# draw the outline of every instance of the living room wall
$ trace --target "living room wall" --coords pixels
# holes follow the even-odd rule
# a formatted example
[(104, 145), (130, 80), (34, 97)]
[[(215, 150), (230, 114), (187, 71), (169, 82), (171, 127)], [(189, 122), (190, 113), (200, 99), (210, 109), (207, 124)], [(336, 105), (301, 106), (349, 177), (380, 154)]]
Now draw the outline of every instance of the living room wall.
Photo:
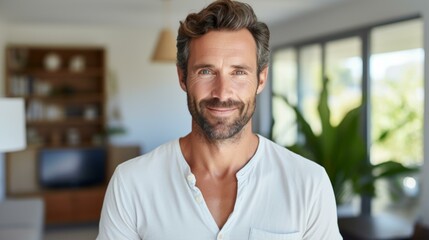
[[(162, 143), (186, 134), (190, 129), (190, 117), (186, 105), (186, 96), (179, 86), (174, 63), (152, 63), (150, 59), (159, 30), (153, 29), (134, 27), (67, 26), (59, 25), (16, 25), (7, 24), (4, 28), (4, 41), (0, 44), (2, 50), (6, 44), (70, 45), (89, 45), (106, 47), (107, 55), (108, 81), (117, 81), (117, 100), (122, 117), (121, 122), (126, 130), (126, 134), (112, 138), (115, 144), (131, 144), (141, 146), (143, 152), (149, 151)], [(0, 86), (5, 85), (1, 79)]]
[[(396, 19), (413, 15), (421, 14), (424, 20), (425, 32), (425, 38), (424, 42), (425, 48), (425, 52), (429, 53), (429, 2), (425, 0), (413, 0), (409, 1), (395, 0), (386, 1), (382, 0), (365, 0), (363, 1), (349, 1), (334, 7), (328, 8), (297, 18), (286, 23), (276, 25), (271, 28), (272, 36), (272, 45), (276, 47), (296, 41), (310, 39), (316, 37), (339, 32), (370, 24)], [(424, 132), (425, 138), (424, 149), (425, 163), (422, 171), (423, 195), (421, 201), (421, 217), (427, 226), (429, 226), (429, 125), (424, 125)], [(425, 61), (425, 79), (425, 95), (429, 96), (429, 66), (429, 61)], [(425, 123), (429, 121), (429, 97), (425, 98)], [(270, 102), (270, 96), (266, 93), (263, 97), (263, 102)], [(268, 112), (260, 116), (271, 116)], [(270, 122), (266, 118), (263, 122)]]

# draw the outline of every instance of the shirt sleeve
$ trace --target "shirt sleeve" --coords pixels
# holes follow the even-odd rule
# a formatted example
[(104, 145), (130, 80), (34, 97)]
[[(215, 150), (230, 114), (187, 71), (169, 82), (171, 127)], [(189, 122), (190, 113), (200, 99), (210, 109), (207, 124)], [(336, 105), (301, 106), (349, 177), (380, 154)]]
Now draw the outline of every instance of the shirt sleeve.
[(135, 208), (132, 203), (130, 195), (127, 193), (127, 189), (121, 178), (121, 174), (120, 167), (118, 167), (113, 175), (111, 179), (105, 195), (99, 226), (99, 232), (96, 240), (116, 240), (120, 239), (127, 240), (141, 240), (136, 228), (136, 217)]
[(340, 240), (343, 238), (340, 234), (338, 226), (338, 222), (335, 199), (333, 190), (329, 178), (324, 170), (320, 180), (320, 184), (318, 186), (313, 192), (314, 193), (312, 197), (309, 211), (309, 215), (307, 219), (307, 227), (303, 239), (308, 240)]

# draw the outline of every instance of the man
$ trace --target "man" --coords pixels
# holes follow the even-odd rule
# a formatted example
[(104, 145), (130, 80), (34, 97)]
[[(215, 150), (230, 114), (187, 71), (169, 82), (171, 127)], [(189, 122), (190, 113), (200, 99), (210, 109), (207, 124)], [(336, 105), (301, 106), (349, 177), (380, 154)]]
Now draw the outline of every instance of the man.
[(99, 240), (139, 239), (148, 240), (212, 240), (216, 239), (243, 240), (267, 240), (322, 239), (331, 240), (342, 239), (338, 231), (335, 201), (329, 180), (323, 168), (252, 132), (252, 118), (255, 108), (256, 95), (262, 91), (267, 81), (269, 54), (269, 30), (264, 23), (258, 22), (251, 7), (243, 3), (226, 0), (220, 0), (214, 2), (198, 13), (189, 15), (180, 25), (177, 40), (177, 69), (181, 88), (187, 93), (188, 107), (192, 117), (192, 130), (187, 136), (161, 146), (149, 153), (121, 164), (116, 170), (106, 193), (100, 224)]

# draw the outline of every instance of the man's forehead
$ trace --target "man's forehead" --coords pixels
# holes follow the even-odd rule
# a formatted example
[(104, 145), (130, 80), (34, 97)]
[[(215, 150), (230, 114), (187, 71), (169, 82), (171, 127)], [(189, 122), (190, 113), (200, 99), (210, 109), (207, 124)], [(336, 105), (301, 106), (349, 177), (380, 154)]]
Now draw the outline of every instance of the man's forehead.
[(246, 59), (250, 61), (256, 60), (256, 43), (253, 37), (247, 29), (237, 31), (211, 31), (199, 38), (193, 39), (190, 43), (190, 60), (196, 61), (198, 59), (200, 65), (205, 61), (203, 60), (210, 61), (216, 58), (226, 58), (237, 61), (244, 61), (240, 59)]

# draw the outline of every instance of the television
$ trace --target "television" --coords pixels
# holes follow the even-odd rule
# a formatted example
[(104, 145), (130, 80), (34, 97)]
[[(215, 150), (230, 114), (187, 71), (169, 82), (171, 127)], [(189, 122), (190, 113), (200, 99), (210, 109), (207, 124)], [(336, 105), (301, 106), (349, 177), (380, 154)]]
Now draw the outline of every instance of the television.
[(90, 186), (100, 184), (104, 182), (106, 174), (106, 149), (101, 147), (91, 147), (89, 148), (61, 148), (41, 149), (39, 152), (39, 182), (42, 188), (69, 188)]

